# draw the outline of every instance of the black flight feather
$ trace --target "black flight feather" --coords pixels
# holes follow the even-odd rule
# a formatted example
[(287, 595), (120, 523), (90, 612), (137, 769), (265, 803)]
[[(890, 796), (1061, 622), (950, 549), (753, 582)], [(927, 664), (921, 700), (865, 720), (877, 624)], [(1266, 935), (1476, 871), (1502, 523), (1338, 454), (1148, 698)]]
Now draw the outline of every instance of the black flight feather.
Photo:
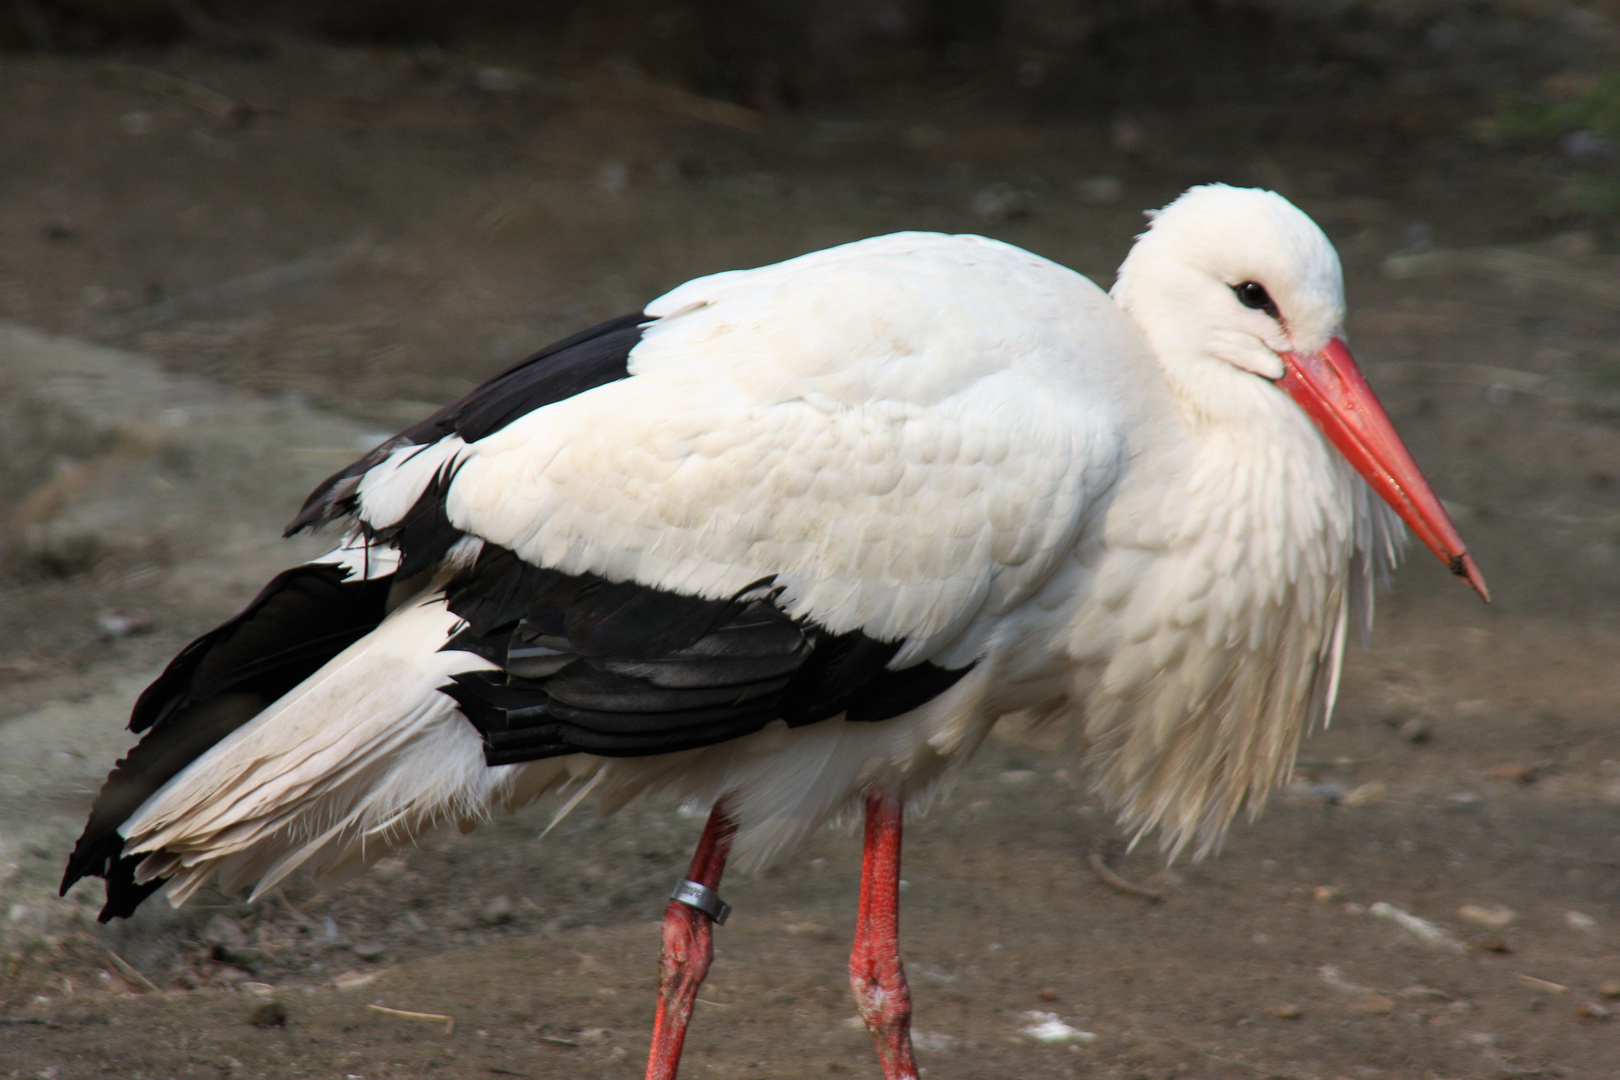
[(272, 580), (241, 614), (188, 645), (141, 695), (132, 710), (130, 729), (146, 735), (115, 767), (97, 797), (88, 822), (65, 869), (62, 892), (86, 875), (106, 877), (108, 895), (101, 921), (127, 914), (157, 886), (136, 886), (132, 877), (134, 860), (123, 857), (119, 827), (148, 798), (192, 762), (376, 626), (384, 618), (391, 579), (350, 580), (347, 568), (328, 564), (310, 564), (286, 571)]
[(709, 600), (633, 583), (610, 582), (593, 574), (567, 575), (530, 566), (505, 549), (486, 543), (479, 559), (446, 588), (451, 610), (469, 622), (445, 647), (474, 653), (500, 668), (459, 674), (441, 690), (453, 699), (484, 739), (486, 761), (493, 766), (576, 752), (616, 756), (646, 756), (705, 746), (750, 734), (779, 719), (797, 727), (841, 714), (858, 721), (880, 721), (907, 712), (944, 692), (966, 673), (925, 663), (894, 672), (887, 667), (902, 643), (878, 641), (859, 632), (832, 634), (809, 620), (796, 620), (781, 609), (769, 578), (726, 600)]
[(285, 536), (330, 522), (353, 512), (360, 478), (400, 447), (433, 444), (454, 433), (468, 443), (482, 439), (530, 412), (601, 385), (628, 377), (628, 354), (641, 339), (641, 328), (650, 318), (640, 311), (610, 320), (542, 348), (455, 401), (389, 439), (318, 485), (285, 530)]

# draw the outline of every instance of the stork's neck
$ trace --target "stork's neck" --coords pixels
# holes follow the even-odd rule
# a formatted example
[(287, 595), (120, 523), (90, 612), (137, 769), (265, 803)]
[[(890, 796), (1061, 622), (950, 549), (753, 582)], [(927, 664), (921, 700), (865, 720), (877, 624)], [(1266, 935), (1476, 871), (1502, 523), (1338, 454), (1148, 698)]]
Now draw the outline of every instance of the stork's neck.
[(1262, 400), (1250, 425), (1177, 402), (1176, 438), (1157, 440), (1134, 460), (1108, 516), (1105, 544), (1069, 629), (1071, 648), (1094, 650), (1070, 695), (1099, 768), (1099, 785), (1130, 827), (1162, 826), (1169, 846), (1206, 850), (1218, 841), (1230, 819), (1245, 806), (1253, 807), (1290, 771), (1298, 740), (1310, 724), (1325, 721), (1336, 679), (1357, 550), (1364, 542), (1365, 487), (1327, 447), (1306, 417), (1267, 410)]

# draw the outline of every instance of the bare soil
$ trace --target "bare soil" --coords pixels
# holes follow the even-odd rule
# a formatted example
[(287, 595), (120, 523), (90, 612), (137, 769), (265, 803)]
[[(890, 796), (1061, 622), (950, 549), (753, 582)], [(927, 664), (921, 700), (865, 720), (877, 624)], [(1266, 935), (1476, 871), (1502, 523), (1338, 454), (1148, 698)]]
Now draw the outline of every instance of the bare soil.
[[(542, 839), (553, 804), (398, 854), (366, 877), (320, 891), (301, 881), (250, 907), (213, 892), (180, 913), (155, 900), (127, 923), (98, 927), (91, 887), (56, 901), (52, 887), (99, 778), (128, 741), (119, 728), (132, 695), (183, 642), (237, 609), (275, 567), (304, 553), (273, 539), (308, 484), (387, 432), (548, 340), (641, 304), (682, 279), (901, 228), (987, 232), (1108, 281), (1147, 208), (1207, 179), (1279, 187), (1319, 219), (1341, 248), (1349, 279), (1352, 344), (1409, 445), (1458, 518), (1497, 599), (1484, 608), (1420, 551), (1397, 576), (1368, 647), (1351, 655), (1334, 727), (1306, 741), (1298, 780), (1206, 863), (1168, 867), (1147, 847), (1128, 853), (1054, 735), (1008, 726), (907, 836), (903, 932), (927, 1077), (1620, 1077), (1620, 740), (1620, 237), (1611, 218), (1559, 202), (1577, 167), (1550, 145), (1489, 147), (1467, 134), (1491, 109), (1490, 90), (1604, 62), (1607, 36), (1480, 16), (1443, 43), (1403, 30), (1378, 62), (1317, 59), (1251, 76), (1210, 61), (1210, 80), (1094, 107), (926, 80), (755, 119), (594, 56), (529, 57), (493, 38), (450, 50), (346, 45), (290, 34), (260, 53), (183, 44), (119, 57), (0, 54), (0, 319), (150, 357), (63, 344), (123, 391), (91, 407), (42, 375), (43, 344), (18, 337), (0, 370), (0, 489), (9, 520), (0, 616), (0, 1077), (446, 1077), (637, 1076), (651, 1022), (659, 914), (703, 815), (649, 802), (600, 820), (585, 806)], [(832, 830), (759, 877), (725, 883), (734, 915), (697, 1015), (684, 1074), (748, 1079), (877, 1074), (843, 975), (859, 861), (855, 838)], [(164, 73), (253, 108), (249, 120), (211, 115), (196, 94), (134, 71)], [(1095, 1038), (1047, 1044), (1022, 1034), (1034, 1013), (1051, 1013)], [(1094, 851), (1162, 903), (1109, 889), (1087, 864)], [(1380, 902), (1434, 923), (1436, 943), (1381, 915)], [(1512, 920), (1491, 928), (1458, 913), (1463, 906), (1511, 908)], [(128, 635), (97, 616), (134, 611), (152, 624)]]

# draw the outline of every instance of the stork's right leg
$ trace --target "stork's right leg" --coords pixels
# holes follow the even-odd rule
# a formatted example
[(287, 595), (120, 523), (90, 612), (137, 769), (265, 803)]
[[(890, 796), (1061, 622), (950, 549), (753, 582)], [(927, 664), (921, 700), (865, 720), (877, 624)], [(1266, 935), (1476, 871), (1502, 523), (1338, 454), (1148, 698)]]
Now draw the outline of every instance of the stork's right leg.
[(886, 1080), (918, 1080), (910, 1031), (912, 1004), (898, 949), (899, 882), (903, 800), (898, 796), (872, 794), (867, 797), (862, 877), (855, 942), (850, 961), (850, 977), (860, 1013), (874, 1041)]
[(724, 921), (726, 908), (715, 895), (736, 828), (723, 798), (715, 804), (691, 862), (687, 878), (680, 883), (664, 914), (659, 997), (646, 1080), (675, 1080), (687, 1028), (698, 991), (709, 970), (713, 955), (712, 922)]

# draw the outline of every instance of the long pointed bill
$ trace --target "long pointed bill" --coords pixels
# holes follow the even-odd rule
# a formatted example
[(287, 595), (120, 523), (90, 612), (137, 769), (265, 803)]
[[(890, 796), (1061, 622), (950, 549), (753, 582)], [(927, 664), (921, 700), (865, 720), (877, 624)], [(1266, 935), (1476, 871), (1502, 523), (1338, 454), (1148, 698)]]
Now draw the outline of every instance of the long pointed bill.
[(1397, 434), (1388, 417), (1341, 339), (1335, 338), (1321, 351), (1311, 355), (1284, 353), (1285, 374), (1278, 382), (1297, 402), (1379, 496), (1391, 506), (1430, 550), (1487, 602), (1490, 598), (1486, 585), (1452, 521)]

